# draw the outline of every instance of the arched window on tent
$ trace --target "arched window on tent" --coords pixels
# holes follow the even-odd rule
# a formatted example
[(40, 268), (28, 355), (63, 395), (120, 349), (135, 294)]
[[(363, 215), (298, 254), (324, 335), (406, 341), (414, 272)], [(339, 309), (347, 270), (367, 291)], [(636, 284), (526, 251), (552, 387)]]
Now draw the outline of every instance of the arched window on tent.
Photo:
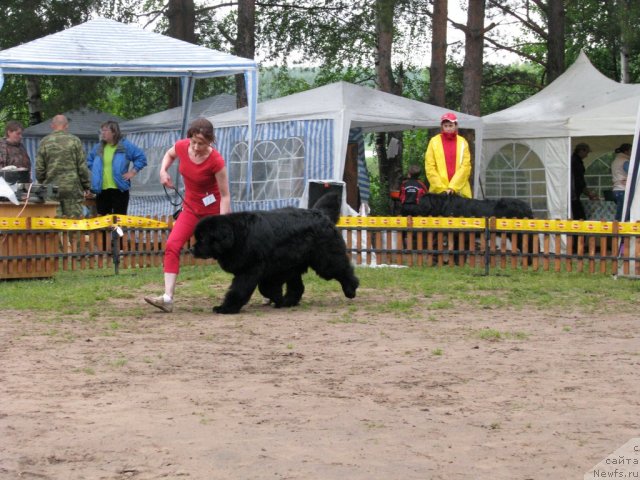
[(548, 218), (545, 169), (538, 155), (527, 146), (519, 143), (512, 143), (504, 146), (491, 158), (486, 171), (485, 180), (485, 197), (495, 199), (502, 197), (518, 198), (530, 204), (536, 218)]
[(598, 193), (599, 197), (607, 199), (611, 195), (612, 184), (611, 164), (615, 155), (611, 152), (600, 156), (587, 165), (585, 169), (585, 180), (589, 189), (594, 190)]

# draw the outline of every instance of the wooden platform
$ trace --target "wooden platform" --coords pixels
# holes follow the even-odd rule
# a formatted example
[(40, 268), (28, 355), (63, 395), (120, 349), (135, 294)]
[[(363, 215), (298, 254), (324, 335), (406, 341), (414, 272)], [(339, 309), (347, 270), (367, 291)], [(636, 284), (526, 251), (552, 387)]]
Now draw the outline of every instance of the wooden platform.
[[(54, 232), (39, 232), (29, 230), (30, 224), (26, 230), (0, 230), (0, 280), (7, 279), (30, 278), (45, 278), (52, 277), (56, 270), (57, 260), (49, 255), (59, 252), (58, 240), (60, 236)], [(0, 202), (0, 217), (17, 217), (18, 215), (22, 218), (37, 217), (55, 217), (58, 202), (32, 203), (25, 205), (15, 205), (9, 202)], [(5, 258), (7, 257), (22, 257), (20, 258)]]

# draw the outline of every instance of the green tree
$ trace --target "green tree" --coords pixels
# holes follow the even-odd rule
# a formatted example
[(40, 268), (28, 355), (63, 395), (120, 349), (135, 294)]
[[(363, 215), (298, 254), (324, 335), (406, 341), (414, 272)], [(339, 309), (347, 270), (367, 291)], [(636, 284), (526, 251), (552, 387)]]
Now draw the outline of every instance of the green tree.
[[(6, 49), (64, 29), (86, 21), (95, 5), (95, 0), (79, 0), (72, 2), (60, 0), (6, 0), (3, 4), (3, 13), (0, 17), (0, 48)], [(5, 109), (11, 112), (13, 117), (26, 123), (33, 124), (41, 122), (46, 111), (42, 106), (49, 103), (49, 96), (53, 94), (50, 104), (57, 108), (61, 106), (61, 98), (67, 96), (63, 93), (58, 95), (52, 92), (73, 92), (65, 100), (79, 101), (92, 96), (92, 88), (86, 88), (95, 84), (91, 79), (73, 81), (66, 77), (58, 77), (46, 81), (36, 76), (17, 76), (23, 85), (22, 93), (13, 79), (0, 92), (0, 103), (9, 107)]]

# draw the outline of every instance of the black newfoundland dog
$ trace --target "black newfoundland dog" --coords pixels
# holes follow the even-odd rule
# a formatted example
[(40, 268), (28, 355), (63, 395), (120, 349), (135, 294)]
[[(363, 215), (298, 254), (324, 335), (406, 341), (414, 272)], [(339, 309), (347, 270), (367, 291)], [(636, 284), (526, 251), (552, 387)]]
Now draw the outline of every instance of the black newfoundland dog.
[(415, 216), (450, 217), (485, 217), (508, 218), (534, 218), (533, 212), (528, 204), (521, 200), (512, 198), (501, 198), (497, 200), (486, 199), (482, 200), (465, 198), (457, 195), (448, 195), (443, 193), (441, 194), (427, 194), (421, 197), (416, 209), (415, 210)]
[[(488, 199), (479, 200), (467, 198), (452, 194), (440, 193), (442, 194), (427, 194), (421, 197), (414, 209), (414, 216), (449, 217), (461, 217), (468, 218), (483, 217), (533, 219), (534, 215), (530, 206), (522, 200), (512, 198)], [(465, 237), (461, 243), (457, 236), (454, 241), (454, 251), (465, 251), (469, 240)], [(523, 245), (523, 234), (517, 234), (516, 241), (518, 250), (522, 253)], [(532, 257), (530, 253), (524, 255), (524, 263), (530, 263)], [(537, 237), (533, 236), (531, 242), (537, 242)]]
[[(249, 300), (256, 288), (278, 308), (296, 306), (304, 293), (303, 275), (309, 267), (325, 280), (337, 279), (346, 297), (354, 299), (359, 283), (347, 254), (345, 242), (335, 225), (339, 217), (341, 200), (337, 194), (329, 193), (321, 197), (311, 209), (285, 208), (267, 211), (240, 212), (203, 218), (196, 227), (193, 253), (196, 258), (215, 258), (223, 270), (235, 275), (221, 305), (213, 307), (213, 312), (225, 314), (237, 313)], [(287, 290), (283, 295), (284, 284)]]

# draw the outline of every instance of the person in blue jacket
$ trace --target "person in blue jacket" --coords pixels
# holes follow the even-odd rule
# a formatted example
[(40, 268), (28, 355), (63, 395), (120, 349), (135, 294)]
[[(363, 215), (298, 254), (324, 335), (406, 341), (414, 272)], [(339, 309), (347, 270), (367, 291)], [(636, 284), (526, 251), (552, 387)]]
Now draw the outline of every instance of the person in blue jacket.
[(126, 215), (129, 201), (129, 193), (132, 178), (148, 164), (144, 151), (123, 137), (117, 122), (113, 121), (107, 121), (101, 125), (101, 141), (92, 150), (86, 160), (91, 174), (91, 191), (96, 194), (96, 208), (98, 215), (118, 214)]

